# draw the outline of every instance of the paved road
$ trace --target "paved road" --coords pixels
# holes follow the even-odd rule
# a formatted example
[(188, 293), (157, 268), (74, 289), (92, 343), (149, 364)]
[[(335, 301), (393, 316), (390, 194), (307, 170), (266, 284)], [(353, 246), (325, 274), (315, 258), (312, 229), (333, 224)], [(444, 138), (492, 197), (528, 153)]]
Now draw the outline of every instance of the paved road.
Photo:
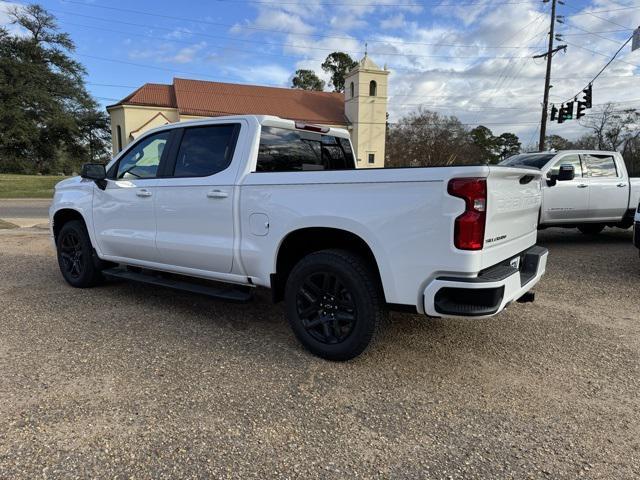
[(48, 210), (51, 203), (50, 199), (0, 199), (0, 219), (5, 218), (48, 218)]
[(539, 237), (552, 250), (547, 276), (537, 288), (537, 303), (512, 305), (503, 314), (488, 320), (436, 320), (398, 313), (378, 344), (365, 355), (349, 363), (329, 363), (308, 355), (297, 344), (282, 317), (282, 305), (270, 305), (266, 291), (253, 304), (237, 305), (141, 285), (115, 283), (89, 290), (74, 290), (62, 283), (47, 234), (14, 229), (0, 234), (0, 478), (309, 478), (486, 479), (490, 478), (625, 479), (640, 478), (640, 318), (638, 294), (640, 263), (629, 232), (608, 231), (595, 238), (568, 231), (544, 231)]

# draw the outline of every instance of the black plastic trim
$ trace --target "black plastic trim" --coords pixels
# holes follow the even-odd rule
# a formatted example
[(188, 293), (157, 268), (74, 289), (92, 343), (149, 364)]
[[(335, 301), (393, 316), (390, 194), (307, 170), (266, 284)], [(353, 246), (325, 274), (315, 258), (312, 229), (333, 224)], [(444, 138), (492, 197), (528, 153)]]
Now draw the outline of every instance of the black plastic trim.
[[(458, 282), (463, 283), (485, 283), (502, 281), (520, 271), (521, 283), (522, 287), (531, 280), (536, 275), (540, 258), (549, 251), (545, 248), (536, 245), (504, 261), (483, 270), (475, 277), (458, 277), (448, 276), (438, 277), (437, 280)], [(520, 255), (520, 269), (516, 268), (510, 265), (511, 260)]]
[(504, 286), (492, 288), (468, 288), (446, 287), (441, 288), (436, 294), (434, 300), (434, 307), (437, 313), (448, 315), (471, 316), (480, 316), (491, 315), (497, 312), (504, 297)]
[(145, 283), (157, 286), (170, 288), (208, 296), (226, 300), (228, 301), (242, 303), (247, 302), (253, 298), (253, 287), (238, 285), (219, 283), (215, 284), (205, 280), (199, 281), (195, 279), (175, 274), (169, 274), (153, 270), (139, 269), (126, 269), (118, 267), (102, 270), (104, 276)]

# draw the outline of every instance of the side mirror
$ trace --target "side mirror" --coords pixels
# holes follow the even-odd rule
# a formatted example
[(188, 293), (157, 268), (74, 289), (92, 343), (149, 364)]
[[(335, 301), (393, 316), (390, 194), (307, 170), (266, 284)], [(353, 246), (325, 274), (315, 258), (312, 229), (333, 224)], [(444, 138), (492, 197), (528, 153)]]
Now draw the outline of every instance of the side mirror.
[(106, 170), (104, 164), (92, 163), (85, 163), (82, 167), (80, 175), (83, 178), (95, 181), (96, 185), (103, 190), (105, 189), (107, 184), (106, 179)]
[(557, 180), (560, 181), (569, 181), (575, 179), (575, 170), (573, 165), (567, 164), (562, 164), (559, 169)]

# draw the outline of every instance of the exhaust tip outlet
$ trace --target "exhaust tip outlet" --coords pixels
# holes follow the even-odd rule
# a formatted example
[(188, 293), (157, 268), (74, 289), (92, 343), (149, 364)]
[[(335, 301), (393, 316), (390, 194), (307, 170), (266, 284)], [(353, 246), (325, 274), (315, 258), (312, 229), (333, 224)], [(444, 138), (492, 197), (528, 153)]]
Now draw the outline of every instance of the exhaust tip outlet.
[(519, 303), (530, 303), (535, 301), (535, 293), (533, 292), (526, 292), (525, 294), (520, 297), (517, 301)]

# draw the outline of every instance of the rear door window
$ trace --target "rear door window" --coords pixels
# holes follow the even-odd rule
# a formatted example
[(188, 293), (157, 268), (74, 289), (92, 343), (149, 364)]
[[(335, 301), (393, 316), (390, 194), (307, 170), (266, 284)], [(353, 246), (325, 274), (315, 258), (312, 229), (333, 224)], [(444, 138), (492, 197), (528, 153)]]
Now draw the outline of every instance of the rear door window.
[(617, 177), (618, 175), (614, 159), (612, 155), (584, 154), (583, 158), (590, 177)]
[(238, 124), (226, 124), (222, 125), (212, 125), (200, 127), (190, 127), (185, 129), (176, 156), (173, 177), (201, 177), (213, 175), (226, 169), (231, 164), (236, 141)]
[(256, 171), (259, 172), (281, 172), (335, 170), (355, 169), (355, 164), (349, 141), (343, 138), (311, 132), (285, 129), (266, 126), (262, 128)]

